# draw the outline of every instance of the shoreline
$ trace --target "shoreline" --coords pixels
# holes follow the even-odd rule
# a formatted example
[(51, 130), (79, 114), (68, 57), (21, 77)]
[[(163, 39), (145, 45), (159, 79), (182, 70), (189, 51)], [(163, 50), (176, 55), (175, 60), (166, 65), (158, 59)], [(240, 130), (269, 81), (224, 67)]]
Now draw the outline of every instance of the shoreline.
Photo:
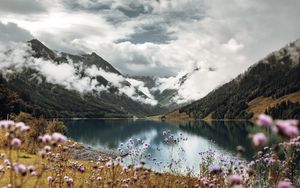
[(90, 146), (85, 146), (72, 140), (69, 140), (71, 148), (70, 146), (69, 152), (73, 159), (78, 160), (91, 161), (95, 161), (99, 160), (99, 158), (103, 159), (107, 159), (112, 158), (114, 159), (118, 157), (125, 157), (129, 154), (124, 153), (126, 154), (119, 153), (118, 151), (107, 149), (96, 149)]

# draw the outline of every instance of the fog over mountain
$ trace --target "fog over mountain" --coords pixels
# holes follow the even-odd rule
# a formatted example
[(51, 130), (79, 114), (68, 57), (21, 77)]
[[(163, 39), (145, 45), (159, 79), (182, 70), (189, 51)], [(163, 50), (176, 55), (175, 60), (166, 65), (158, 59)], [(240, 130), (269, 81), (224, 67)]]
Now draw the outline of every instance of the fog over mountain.
[[(100, 75), (110, 81), (112, 85), (117, 87), (126, 81), (131, 85), (119, 90), (136, 101), (154, 105), (167, 99), (176, 103), (184, 103), (201, 98), (217, 87), (227, 82), (244, 71), (251, 65), (269, 53), (300, 37), (300, 27), (298, 23), (300, 2), (296, 0), (283, 1), (279, 0), (233, 0), (229, 1), (217, 0), (159, 0), (155, 1), (131, 0), (126, 1), (120, 0), (109, 1), (105, 0), (26, 0), (26, 4), (18, 0), (12, 2), (8, 0), (1, 0), (0, 5), (0, 25), (1, 59), (12, 64), (16, 71), (34, 65), (35, 70), (46, 76), (48, 82), (60, 84), (69, 89), (85, 92), (96, 89), (100, 91), (107, 90), (106, 86), (99, 86), (94, 82), (83, 76), (79, 77), (76, 71), (81, 70), (81, 65), (70, 61), (55, 65), (50, 61), (26, 56), (28, 50), (25, 42), (35, 38), (41, 41), (49, 48), (58, 52), (64, 52), (77, 55), (90, 54), (94, 52), (111, 64), (120, 74), (108, 72), (98, 67), (91, 66), (84, 71), (87, 76), (94, 77)], [(145, 87), (145, 81), (133, 79), (132, 76), (151, 76), (155, 83), (150, 87)], [(135, 88), (147, 96), (147, 100), (137, 97)], [(13, 71), (5, 64), (1, 64), (2, 71)], [(9, 54), (5, 53), (7, 49), (14, 49)], [(158, 99), (157, 92), (165, 97)], [(26, 63), (20, 63), (26, 58)]]

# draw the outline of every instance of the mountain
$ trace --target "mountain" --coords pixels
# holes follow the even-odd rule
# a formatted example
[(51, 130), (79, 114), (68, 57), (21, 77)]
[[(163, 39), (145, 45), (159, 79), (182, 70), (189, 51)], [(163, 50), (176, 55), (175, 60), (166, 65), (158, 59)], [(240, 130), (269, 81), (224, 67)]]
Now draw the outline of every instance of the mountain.
[(261, 113), (267, 113), (277, 118), (300, 118), (300, 40), (298, 40), (277, 51), (272, 53), (257, 63), (250, 67), (247, 71), (231, 81), (214, 90), (204, 97), (171, 113), (167, 114), (165, 118), (184, 118), (207, 119), (251, 119)]
[(174, 87), (168, 88), (166, 88), (162, 90), (158, 89), (159, 85), (157, 79), (158, 81), (159, 77), (149, 76), (132, 76), (131, 78), (138, 80), (143, 82), (150, 92), (154, 97), (157, 101), (160, 106), (167, 108), (169, 112), (175, 109), (185, 105), (187, 103), (178, 103), (177, 99), (179, 95), (178, 92), (180, 88), (189, 77), (197, 70), (193, 71), (185, 74), (185, 75), (178, 77), (178, 78), (174, 84)]
[[(166, 109), (158, 105), (151, 105), (149, 101), (153, 100), (146, 95), (136, 87), (135, 87), (116, 69), (106, 61), (95, 53), (79, 55), (75, 55), (66, 53), (61, 53), (51, 50), (38, 40), (34, 39), (26, 44), (32, 49), (28, 51), (24, 60), (17, 66), (24, 66), (22, 71), (15, 71), (11, 72), (7, 71), (4, 73), (0, 71), (0, 89), (1, 87), (0, 99), (1, 105), (0, 116), (5, 117), (7, 113), (17, 113), (20, 111), (25, 111), (37, 115), (42, 115), (46, 117), (128, 117), (133, 115), (142, 116), (166, 112)], [(62, 67), (66, 71), (56, 75), (56, 71), (62, 71)], [(8, 50), (4, 55), (9, 55), (12, 50)], [(86, 88), (86, 84), (92, 85)], [(117, 84), (115, 80), (118, 80)]]

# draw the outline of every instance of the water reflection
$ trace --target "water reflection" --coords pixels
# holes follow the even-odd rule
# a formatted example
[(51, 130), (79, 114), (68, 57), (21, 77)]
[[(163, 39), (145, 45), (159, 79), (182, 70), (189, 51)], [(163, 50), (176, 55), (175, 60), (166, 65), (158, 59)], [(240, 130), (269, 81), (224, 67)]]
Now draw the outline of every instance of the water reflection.
[[(99, 148), (117, 149), (121, 143), (125, 143), (131, 138), (140, 138), (145, 140), (153, 147), (149, 151), (153, 157), (157, 158), (159, 161), (166, 162), (170, 160), (170, 146), (164, 143), (163, 131), (169, 130), (174, 134), (178, 134), (181, 132), (189, 139), (181, 144), (185, 151), (186, 152), (179, 157), (186, 158), (186, 166), (193, 166), (198, 168), (199, 162), (199, 157), (198, 153), (211, 149), (215, 150), (218, 155), (222, 156), (226, 156), (230, 158), (236, 158), (236, 146), (241, 145), (246, 148), (245, 159), (250, 159), (253, 153), (250, 142), (248, 138), (248, 134), (251, 130), (253, 126), (250, 122), (214, 122), (192, 121), (166, 122), (143, 120), (131, 121), (133, 120), (120, 120), (87, 119), (83, 120), (71, 120), (65, 121), (69, 131), (68, 133), (70, 137), (79, 142), (92, 147)], [(161, 148), (161, 152), (157, 152), (157, 148)], [(151, 167), (152, 161), (148, 161)], [(177, 147), (173, 150), (176, 151)]]

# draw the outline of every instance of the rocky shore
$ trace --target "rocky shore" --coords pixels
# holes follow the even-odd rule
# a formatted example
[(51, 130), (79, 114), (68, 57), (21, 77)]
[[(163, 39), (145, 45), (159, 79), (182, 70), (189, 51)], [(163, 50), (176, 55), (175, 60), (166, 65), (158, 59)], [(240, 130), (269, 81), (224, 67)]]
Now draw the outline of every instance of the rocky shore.
[(82, 160), (95, 161), (100, 159), (98, 158), (105, 159), (112, 158), (116, 158), (120, 156), (123, 157), (124, 157), (128, 154), (121, 153), (117, 151), (114, 150), (102, 149), (101, 150), (92, 148), (93, 147), (84, 146), (80, 144), (76, 143), (72, 143), (73, 147), (70, 147), (69, 152), (72, 158), (76, 159), (77, 160)]

